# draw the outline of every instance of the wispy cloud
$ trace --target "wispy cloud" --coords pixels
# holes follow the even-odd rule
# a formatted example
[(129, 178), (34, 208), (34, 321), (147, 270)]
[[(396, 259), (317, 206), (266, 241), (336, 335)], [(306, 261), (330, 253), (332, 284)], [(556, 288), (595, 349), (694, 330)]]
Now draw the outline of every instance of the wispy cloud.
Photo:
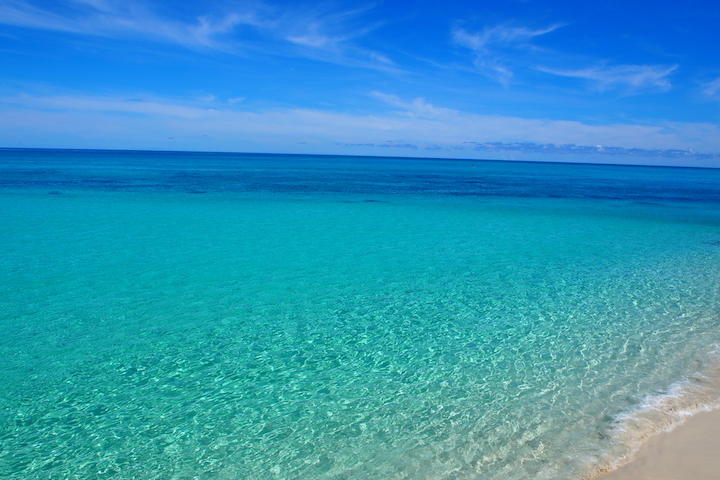
[[(376, 28), (378, 24), (365, 24), (361, 17), (369, 8), (340, 11), (329, 8), (277, 8), (257, 2), (214, 14), (200, 15), (191, 20), (176, 20), (151, 10), (144, 4), (131, 0), (120, 2), (108, 0), (68, 0), (57, 2), (53, 8), (22, 0), (4, 0), (0, 5), (0, 23), (12, 26), (118, 39), (153, 41), (179, 45), (194, 50), (214, 50), (237, 54), (250, 50), (283, 55), (303, 55), (324, 61), (347, 63), (355, 58), (354, 66), (386, 68), (392, 61), (381, 53), (363, 49), (351, 42)], [(261, 34), (265, 42), (251, 40)], [(252, 31), (250, 38), (245, 34)], [(292, 51), (291, 46), (299, 47)]]
[(720, 78), (719, 78), (705, 84), (704, 86), (703, 93), (708, 97), (715, 99), (720, 99)]
[(582, 69), (556, 69), (545, 67), (537, 67), (538, 70), (548, 73), (561, 76), (582, 79), (591, 81), (596, 88), (601, 91), (617, 88), (623, 89), (630, 93), (636, 93), (644, 91), (668, 91), (672, 86), (668, 76), (677, 69), (679, 65), (619, 65), (608, 67), (594, 67)]
[(467, 142), (470, 148), (477, 151), (492, 152), (514, 152), (545, 155), (549, 154), (570, 155), (583, 155), (625, 157), (644, 157), (686, 159), (720, 159), (720, 153), (698, 153), (691, 149), (664, 149), (630, 148), (615, 146), (566, 144), (558, 145), (551, 143), (515, 142), (510, 143), (498, 142)]
[(720, 154), (714, 153), (699, 153), (692, 150), (628, 148), (614, 146), (563, 144), (523, 142), (481, 142), (469, 141), (459, 145), (440, 146), (433, 143), (411, 143), (401, 140), (393, 140), (380, 143), (339, 143), (335, 144), (347, 147), (366, 147), (423, 150), (432, 151), (438, 154), (444, 151), (465, 151), (465, 156), (469, 156), (468, 152), (480, 152), (484, 154), (500, 154), (502, 158), (508, 158), (506, 154), (512, 155), (517, 154), (533, 156), (537, 160), (551, 154), (557, 158), (572, 156), (574, 160), (580, 157), (619, 157), (623, 159), (641, 159), (646, 158), (679, 160), (679, 164), (686, 160), (693, 161), (701, 160), (720, 161)]
[(516, 50), (529, 48), (533, 39), (551, 32), (563, 26), (556, 24), (540, 29), (533, 29), (503, 25), (483, 29), (482, 31), (472, 33), (460, 28), (455, 28), (452, 32), (452, 36), (455, 43), (471, 50), (476, 54), (474, 65), (480, 71), (506, 85), (513, 75), (512, 64), (516, 55)]
[(82, 0), (59, 2), (54, 10), (40, 8), (28, 2), (13, 0), (7, 0), (0, 5), (0, 23), (22, 27), (112, 38), (153, 40), (174, 43), (193, 49), (208, 48), (222, 50), (229, 49), (228, 45), (221, 41), (220, 36), (230, 33), (239, 25), (248, 25), (256, 27), (264, 27), (264, 22), (256, 17), (255, 12), (230, 12), (218, 17), (198, 16), (193, 23), (186, 23), (161, 17), (136, 2), (115, 2), (100, 0)]
[(389, 105), (399, 108), (402, 115), (406, 115), (415, 118), (428, 118), (439, 119), (457, 116), (459, 112), (452, 109), (441, 107), (437, 107), (427, 102), (425, 98), (419, 97), (409, 101), (403, 101), (399, 96), (377, 92), (371, 92), (372, 97), (376, 98)]
[(128, 113), (146, 116), (162, 117), (180, 119), (202, 119), (216, 110), (211, 107), (201, 106), (215, 99), (207, 97), (201, 98), (195, 101), (175, 102), (145, 96), (133, 95), (118, 97), (63, 94), (42, 96), (21, 93), (11, 97), (0, 97), (0, 103), (18, 106), (28, 110), (37, 110), (49, 112), (78, 113), (93, 112), (113, 114), (124, 114)]
[(370, 5), (363, 8), (359, 8), (354, 10), (340, 11), (325, 7), (317, 7), (309, 9), (299, 9), (288, 12), (279, 19), (282, 26), (280, 30), (285, 39), (296, 44), (317, 48), (328, 49), (335, 49), (349, 40), (363, 36), (375, 29), (378, 25), (374, 24), (367, 25), (358, 22), (358, 18), (370, 9)]
[(563, 25), (553, 25), (542, 29), (532, 30), (527, 28), (521, 27), (498, 26), (491, 28), (487, 28), (479, 32), (472, 34), (462, 29), (457, 29), (453, 31), (453, 37), (458, 44), (479, 52), (481, 51), (488, 52), (495, 46), (500, 45), (512, 45), (514, 46), (526, 44), (533, 38), (553, 31)]
[[(553, 52), (551, 56), (548, 50), (540, 48), (534, 43), (534, 39), (548, 34), (564, 26), (564, 24), (554, 24), (544, 28), (536, 29), (505, 25), (496, 26), (472, 33), (460, 28), (452, 30), (453, 39), (456, 44), (473, 51), (475, 55), (474, 66), (481, 72), (504, 85), (508, 85), (517, 70), (524, 68), (540, 71), (554, 75), (588, 81), (593, 89), (598, 91), (619, 90), (626, 94), (634, 94), (646, 92), (662, 92), (673, 88), (669, 76), (678, 69), (678, 65), (605, 65), (591, 59), (585, 60), (594, 66), (577, 68), (577, 64), (583, 61), (560, 52)], [(561, 65), (555, 67), (547, 66), (547, 63)], [(570, 69), (566, 66), (572, 62), (574, 66)], [(707, 86), (712, 89), (712, 85)]]

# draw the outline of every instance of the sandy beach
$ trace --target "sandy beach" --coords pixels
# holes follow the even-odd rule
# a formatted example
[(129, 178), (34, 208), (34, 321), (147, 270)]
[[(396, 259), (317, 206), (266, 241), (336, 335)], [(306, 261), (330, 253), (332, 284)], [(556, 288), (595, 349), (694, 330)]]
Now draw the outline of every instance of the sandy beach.
[(720, 480), (720, 409), (708, 412), (701, 412), (694, 415), (681, 425), (669, 432), (665, 432), (648, 439), (634, 456), (629, 463), (620, 468), (601, 477), (602, 480)]

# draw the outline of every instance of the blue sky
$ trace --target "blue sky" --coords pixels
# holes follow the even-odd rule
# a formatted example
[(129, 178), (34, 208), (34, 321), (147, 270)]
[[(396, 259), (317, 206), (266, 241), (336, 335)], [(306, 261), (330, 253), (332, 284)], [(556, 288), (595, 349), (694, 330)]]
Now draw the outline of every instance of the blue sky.
[(720, 166), (720, 5), (709, 1), (658, 2), (632, 1), (429, 1), (325, 2), (225, 1), (0, 0), (0, 147), (111, 148), (444, 157)]

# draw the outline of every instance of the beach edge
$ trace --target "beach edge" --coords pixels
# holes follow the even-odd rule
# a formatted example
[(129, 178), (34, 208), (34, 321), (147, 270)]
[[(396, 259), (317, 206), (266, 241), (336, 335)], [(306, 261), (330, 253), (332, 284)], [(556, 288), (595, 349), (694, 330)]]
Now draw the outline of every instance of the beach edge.
[(617, 468), (600, 474), (595, 477), (600, 480), (720, 480), (720, 458), (717, 454), (720, 449), (720, 408), (707, 411), (698, 411), (671, 430), (660, 432), (647, 438), (627, 461)]

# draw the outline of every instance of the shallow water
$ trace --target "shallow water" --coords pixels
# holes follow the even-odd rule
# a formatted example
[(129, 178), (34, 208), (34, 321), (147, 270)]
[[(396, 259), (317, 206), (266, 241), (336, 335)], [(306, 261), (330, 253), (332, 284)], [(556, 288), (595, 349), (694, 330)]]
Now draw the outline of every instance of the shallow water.
[(648, 433), (668, 427), (688, 412), (717, 404), (720, 394), (717, 349), (720, 341), (720, 170), (367, 158), (176, 153), (0, 150), (0, 436), (0, 476), (5, 478), (398, 479), (560, 479), (581, 477), (618, 462)]

